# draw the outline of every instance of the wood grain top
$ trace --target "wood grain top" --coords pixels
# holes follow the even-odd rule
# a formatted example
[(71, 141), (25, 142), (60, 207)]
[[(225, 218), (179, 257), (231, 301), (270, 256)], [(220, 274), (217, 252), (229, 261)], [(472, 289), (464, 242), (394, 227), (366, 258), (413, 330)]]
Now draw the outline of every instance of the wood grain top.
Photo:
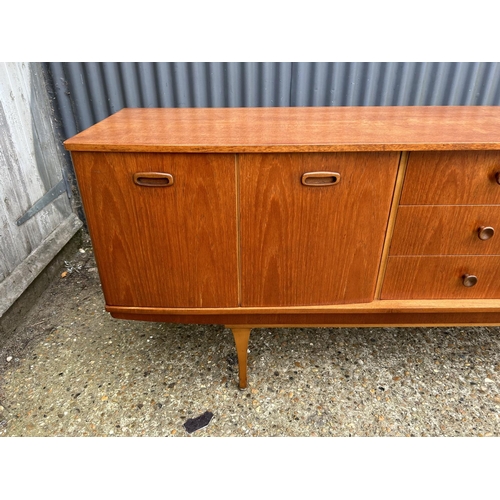
[(306, 152), (454, 150), (500, 150), (500, 106), (464, 106), (408, 107), (397, 106), (393, 107), (327, 107), (243, 108), (126, 108), (64, 142), (66, 149), (73, 151), (174, 152)]

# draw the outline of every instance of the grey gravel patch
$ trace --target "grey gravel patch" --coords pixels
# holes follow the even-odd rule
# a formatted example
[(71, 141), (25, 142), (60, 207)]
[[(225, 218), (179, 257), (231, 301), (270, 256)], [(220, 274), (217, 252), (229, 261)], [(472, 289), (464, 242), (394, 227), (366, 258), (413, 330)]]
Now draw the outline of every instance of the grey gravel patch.
[[(2, 349), (14, 357), (8, 364), (4, 355), (0, 360), (0, 436), (407, 436), (500, 436), (500, 329), (495, 327), (469, 328), (340, 328), (256, 329), (251, 333), (249, 360), (249, 388), (243, 392), (237, 388), (238, 372), (231, 331), (216, 325), (179, 325), (115, 320), (106, 313), (91, 248), (87, 245), (84, 253), (77, 251), (70, 267), (80, 270), (53, 282), (26, 318), (14, 338), (23, 340)], [(214, 414), (210, 424), (200, 432), (187, 434), (182, 424), (208, 410)]]

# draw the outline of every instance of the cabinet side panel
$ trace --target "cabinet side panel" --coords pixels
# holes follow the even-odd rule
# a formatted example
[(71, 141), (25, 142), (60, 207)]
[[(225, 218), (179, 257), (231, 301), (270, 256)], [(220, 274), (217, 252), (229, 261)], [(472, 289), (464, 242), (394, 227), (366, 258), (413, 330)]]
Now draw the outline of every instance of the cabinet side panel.
[[(107, 305), (120, 305), (190, 307), (213, 307), (236, 306), (238, 302), (237, 269), (236, 202), (236, 189), (234, 155), (163, 154), (145, 153), (109, 153), (73, 152), (73, 159)], [(133, 175), (139, 172), (170, 173), (175, 183), (167, 187), (148, 187), (134, 184)]]
[[(364, 153), (302, 154), (240, 155), (242, 290), (242, 306), (282, 306), (369, 302), (373, 299), (378, 270), (399, 159), (399, 153)], [(305, 172), (331, 171), (340, 173), (340, 183), (327, 186), (304, 186), (300, 180)]]

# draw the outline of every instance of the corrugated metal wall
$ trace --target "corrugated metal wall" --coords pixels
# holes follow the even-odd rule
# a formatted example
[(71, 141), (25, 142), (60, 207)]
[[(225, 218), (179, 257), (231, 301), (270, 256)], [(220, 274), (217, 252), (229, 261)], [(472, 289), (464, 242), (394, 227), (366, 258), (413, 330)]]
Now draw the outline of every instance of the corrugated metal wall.
[(65, 137), (69, 137), (125, 107), (238, 107), (261, 106), (332, 106), (389, 105), (500, 105), (500, 63), (46, 63), (46, 69), (51, 73), (55, 91), (62, 118)]

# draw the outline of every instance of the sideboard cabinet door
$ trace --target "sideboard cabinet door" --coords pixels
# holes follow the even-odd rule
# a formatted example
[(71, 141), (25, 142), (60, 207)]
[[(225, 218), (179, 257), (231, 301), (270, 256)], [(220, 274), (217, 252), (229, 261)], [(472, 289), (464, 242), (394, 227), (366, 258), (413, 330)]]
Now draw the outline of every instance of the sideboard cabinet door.
[(222, 154), (104, 153), (73, 152), (73, 159), (107, 305), (157, 307), (226, 307), (238, 305), (238, 284), (235, 156)]
[(373, 298), (400, 155), (392, 152), (371, 153), (244, 154), (239, 156), (241, 208), (242, 306), (286, 306), (370, 302)]

